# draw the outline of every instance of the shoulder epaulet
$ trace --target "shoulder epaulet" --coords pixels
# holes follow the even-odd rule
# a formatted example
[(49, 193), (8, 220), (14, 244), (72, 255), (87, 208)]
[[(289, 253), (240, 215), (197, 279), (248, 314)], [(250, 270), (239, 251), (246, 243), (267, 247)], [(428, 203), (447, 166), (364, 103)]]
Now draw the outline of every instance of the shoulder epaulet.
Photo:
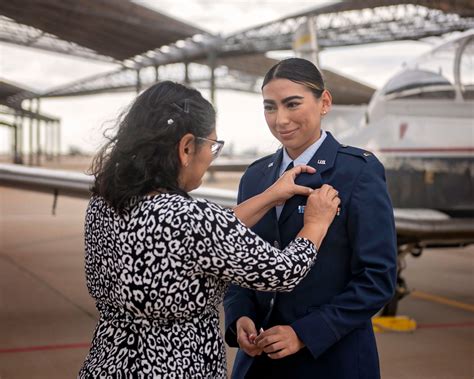
[(248, 167), (249, 168), (259, 163), (264, 162), (264, 161), (273, 159), (275, 153), (273, 153), (258, 159), (250, 164)]
[(359, 157), (363, 159), (368, 162), (369, 161), (376, 158), (372, 152), (366, 150), (351, 146), (343, 144), (341, 144), (340, 147), (339, 152), (350, 155)]

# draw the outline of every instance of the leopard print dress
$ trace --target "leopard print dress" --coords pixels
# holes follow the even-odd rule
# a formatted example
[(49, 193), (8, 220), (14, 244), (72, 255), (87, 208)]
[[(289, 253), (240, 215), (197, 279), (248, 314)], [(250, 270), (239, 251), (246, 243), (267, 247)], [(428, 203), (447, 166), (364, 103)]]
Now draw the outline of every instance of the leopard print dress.
[(173, 193), (134, 199), (123, 215), (118, 215), (101, 197), (92, 197), (87, 210), (85, 225), (85, 267), (88, 290), (95, 300), (100, 317), (95, 330), (91, 347), (79, 374), (81, 378), (227, 378), (224, 342), (220, 331), (218, 310), (229, 282), (251, 289), (266, 291), (289, 291), (296, 286), (309, 270), (316, 256), (316, 248), (308, 239), (297, 238), (283, 251), (276, 249), (243, 225), (232, 212), (208, 201), (187, 198)]

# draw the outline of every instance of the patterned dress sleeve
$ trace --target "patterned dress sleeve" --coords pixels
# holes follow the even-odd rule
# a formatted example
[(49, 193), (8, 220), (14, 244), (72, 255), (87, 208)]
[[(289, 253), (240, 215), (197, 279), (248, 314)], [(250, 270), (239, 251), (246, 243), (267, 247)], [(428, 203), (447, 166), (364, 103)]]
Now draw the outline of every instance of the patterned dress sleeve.
[(283, 250), (277, 249), (257, 235), (238, 220), (233, 211), (203, 200), (193, 200), (190, 205), (189, 214), (191, 226), (191, 245), (200, 270), (204, 273), (246, 288), (263, 291), (291, 291), (306, 275), (314, 263), (317, 253), (315, 245), (306, 238), (297, 238), (293, 241)]

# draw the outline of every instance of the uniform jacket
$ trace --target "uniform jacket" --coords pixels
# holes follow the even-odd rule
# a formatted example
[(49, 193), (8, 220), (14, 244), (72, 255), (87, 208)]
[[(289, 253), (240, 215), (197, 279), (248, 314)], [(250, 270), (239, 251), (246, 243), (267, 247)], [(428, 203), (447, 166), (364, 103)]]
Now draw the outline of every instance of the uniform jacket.
[[(300, 174), (295, 183), (314, 188), (329, 184), (339, 191), (341, 202), (339, 215), (335, 217), (319, 250), (316, 262), (308, 275), (291, 293), (258, 292), (235, 286), (230, 287), (224, 300), (225, 314), (225, 339), (230, 346), (238, 347), (235, 331), (235, 322), (242, 316), (247, 316), (254, 320), (258, 330), (261, 326), (265, 329), (275, 325), (290, 325), (306, 346), (296, 354), (279, 360), (268, 360), (269, 378), (379, 378), (378, 355), (370, 318), (393, 297), (396, 279), (396, 236), (392, 206), (387, 190), (383, 166), (373, 154), (360, 149), (339, 144), (329, 132), (327, 137), (308, 164), (316, 169), (316, 174)], [(295, 196), (287, 201), (278, 220), (273, 208), (252, 228), (256, 233), (275, 246), (282, 248), (292, 241), (303, 226), (303, 207), (308, 199), (304, 196)], [(240, 182), (238, 198), (239, 203), (262, 192), (276, 181), (282, 156), (281, 148), (274, 154), (256, 161), (247, 169)], [(234, 365), (232, 378), (244, 378), (254, 359), (239, 349)]]

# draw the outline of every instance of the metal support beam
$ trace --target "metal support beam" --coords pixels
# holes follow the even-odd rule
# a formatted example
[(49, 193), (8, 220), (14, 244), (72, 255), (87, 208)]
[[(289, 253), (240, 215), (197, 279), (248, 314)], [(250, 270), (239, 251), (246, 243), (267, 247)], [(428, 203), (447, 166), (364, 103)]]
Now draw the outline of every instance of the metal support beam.
[(56, 123), (55, 121), (56, 139), (56, 161), (59, 163), (61, 159), (61, 125), (59, 121), (57, 121)]
[(189, 64), (190, 63), (186, 62), (184, 64), (184, 82), (187, 86), (188, 85), (190, 84), (189, 71)]
[(217, 56), (216, 52), (212, 51), (208, 54), (208, 59), (210, 71), (210, 83), (209, 81), (210, 87), (210, 99), (212, 104), (215, 105), (215, 99), (216, 83), (215, 72)]
[(19, 150), (19, 163), (22, 164), (24, 163), (24, 115), (20, 113), (19, 118), (18, 130), (19, 136), (18, 138), (19, 142), (18, 148)]
[(136, 93), (138, 94), (141, 90), (141, 82), (140, 73), (140, 69), (137, 69), (136, 72)]
[[(33, 143), (33, 126), (34, 120), (33, 116), (29, 116), (29, 130), (28, 135), (29, 143), (28, 150), (29, 156), (28, 163), (31, 167), (32, 166), (34, 165), (33, 158), (33, 150), (34, 152)], [(29, 102), (29, 110), (32, 114), (33, 112), (33, 105), (34, 99), (30, 99)]]
[(13, 163), (18, 163), (18, 116), (19, 115), (15, 114), (14, 119), (12, 126), (12, 150), (13, 160), (12, 158)]
[(41, 165), (41, 155), (42, 151), (41, 146), (41, 120), (39, 116), (40, 112), (40, 98), (37, 98), (37, 103), (36, 112), (37, 116), (36, 121), (37, 121), (36, 126), (36, 165), (39, 166)]
[(51, 161), (52, 159), (52, 150), (53, 146), (52, 141), (53, 136), (52, 135), (52, 128), (53, 126), (51, 122), (46, 122), (45, 125), (44, 135), (45, 137), (45, 157), (47, 161)]

